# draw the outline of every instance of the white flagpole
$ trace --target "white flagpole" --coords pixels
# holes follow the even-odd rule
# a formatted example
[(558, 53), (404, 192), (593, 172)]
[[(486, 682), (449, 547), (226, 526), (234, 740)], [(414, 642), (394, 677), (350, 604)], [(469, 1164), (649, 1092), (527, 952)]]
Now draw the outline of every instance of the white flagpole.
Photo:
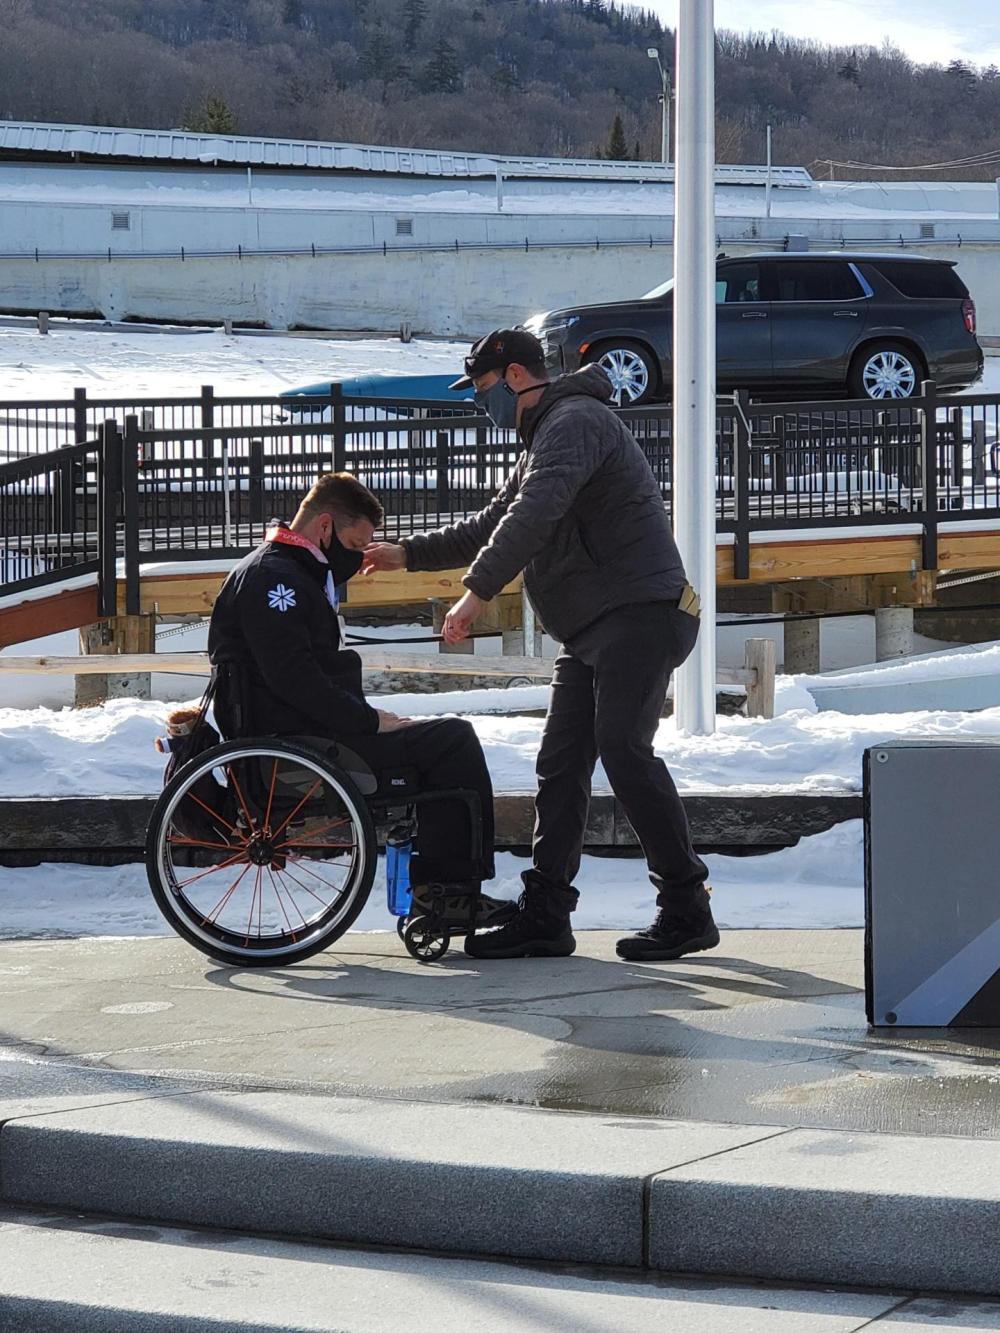
[(673, 515), (675, 533), (689, 579), (701, 597), (701, 630), (695, 650), (677, 675), (675, 705), (678, 728), (690, 734), (706, 735), (714, 733), (716, 656), (715, 633), (715, 502), (716, 454), (715, 429), (716, 365), (715, 255), (714, 0), (681, 0), (677, 34), (676, 91), (674, 350), (674, 456)]

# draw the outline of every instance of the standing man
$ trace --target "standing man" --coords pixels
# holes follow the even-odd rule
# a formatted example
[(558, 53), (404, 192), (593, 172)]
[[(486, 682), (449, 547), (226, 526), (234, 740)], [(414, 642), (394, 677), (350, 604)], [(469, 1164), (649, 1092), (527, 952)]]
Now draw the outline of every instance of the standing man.
[(672, 671), (689, 656), (698, 635), (697, 600), (689, 589), (656, 480), (636, 440), (608, 405), (612, 387), (605, 371), (594, 365), (550, 382), (540, 342), (523, 328), (495, 330), (473, 346), (455, 390), (474, 385), (476, 400), (499, 428), (516, 428), (525, 447), (511, 475), (489, 505), (473, 518), (393, 544), (375, 543), (366, 552), (365, 572), (381, 569), (435, 570), (468, 563), (464, 595), (445, 619), (444, 638), (453, 643), (464, 639), (486, 604), (523, 570), (527, 590), (548, 632), (562, 641), (536, 767), (538, 782), (532, 870), (526, 871), (518, 915), (502, 928), (466, 938), (466, 950), (478, 959), (568, 955), (576, 949), (569, 919), (579, 897), (572, 883), (579, 870), (594, 767), (598, 758), (641, 843), (657, 895), (658, 912), (650, 928), (618, 941), (617, 952), (624, 959), (669, 959), (716, 946), (720, 940), (709, 905), (706, 867), (693, 851), (686, 815), (666, 766), (655, 756), (652, 745)]
[[(342, 644), (338, 589), (357, 573), (383, 515), (381, 503), (362, 483), (347, 473), (321, 475), (302, 500), (290, 524), (273, 520), (261, 545), (237, 564), (225, 581), (212, 611), (208, 654), (217, 671), (216, 720), (226, 738), (267, 735), (320, 737), (342, 742), (365, 761), (379, 780), (379, 794), (390, 794), (403, 775), (415, 776), (420, 791), (474, 789), (480, 796), (482, 855), (474, 860), (468, 810), (464, 802), (444, 799), (419, 808), (417, 853), (411, 863), (411, 878), (418, 903), (424, 886), (442, 883), (457, 896), (480, 891), (480, 881), (494, 877), (494, 819), (492, 786), (480, 742), (469, 722), (457, 718), (407, 719), (371, 707), (363, 695), (361, 656)], [(480, 917), (487, 921), (508, 920), (512, 914), (511, 904), (480, 896)]]

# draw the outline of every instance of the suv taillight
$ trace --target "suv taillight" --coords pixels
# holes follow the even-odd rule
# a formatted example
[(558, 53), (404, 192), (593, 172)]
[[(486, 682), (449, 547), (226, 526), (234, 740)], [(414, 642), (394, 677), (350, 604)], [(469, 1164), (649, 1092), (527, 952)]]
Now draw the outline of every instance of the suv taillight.
[(976, 334), (976, 311), (975, 302), (970, 298), (963, 300), (962, 311), (966, 329), (971, 334)]

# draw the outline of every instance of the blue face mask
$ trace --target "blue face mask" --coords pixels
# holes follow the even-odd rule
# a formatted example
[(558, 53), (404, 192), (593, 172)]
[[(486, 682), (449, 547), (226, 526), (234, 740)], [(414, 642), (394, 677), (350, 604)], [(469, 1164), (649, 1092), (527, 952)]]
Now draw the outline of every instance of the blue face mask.
[(475, 392), (475, 404), (483, 409), (499, 429), (511, 429), (516, 427), (518, 394), (508, 385), (504, 379), (500, 378), (488, 390)]

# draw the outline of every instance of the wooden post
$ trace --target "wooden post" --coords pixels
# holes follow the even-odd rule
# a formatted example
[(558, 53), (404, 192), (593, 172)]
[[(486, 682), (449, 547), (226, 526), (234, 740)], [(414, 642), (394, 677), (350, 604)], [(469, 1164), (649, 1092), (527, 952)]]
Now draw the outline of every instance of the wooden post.
[[(442, 633), (445, 618), (452, 604), (440, 598), (431, 598), (433, 634), (438, 635)], [(438, 644), (439, 653), (466, 654), (474, 654), (475, 646), (471, 638), (456, 644), (447, 644), (443, 640)]]
[[(86, 655), (113, 655), (155, 652), (155, 615), (147, 614), (117, 616), (96, 622), (80, 630), (80, 652)], [(127, 697), (149, 699), (151, 692), (151, 673), (117, 674), (110, 670), (107, 674), (77, 676), (75, 682), (75, 705), (79, 708), (104, 703), (107, 699)]]
[(752, 673), (747, 685), (747, 717), (773, 718), (774, 714), (776, 659), (776, 642), (769, 639), (748, 639), (745, 645), (745, 668)]

